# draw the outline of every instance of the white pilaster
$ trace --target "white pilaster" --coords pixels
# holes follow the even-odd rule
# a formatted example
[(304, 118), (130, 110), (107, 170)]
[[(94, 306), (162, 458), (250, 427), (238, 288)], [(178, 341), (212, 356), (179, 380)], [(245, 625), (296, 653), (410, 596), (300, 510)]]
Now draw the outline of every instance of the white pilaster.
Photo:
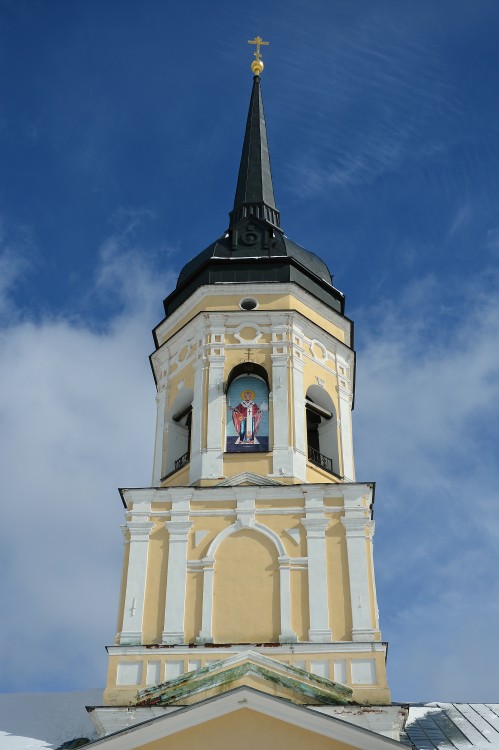
[(292, 391), (293, 403), (292, 407), (294, 436), (293, 475), (302, 481), (306, 482), (307, 446), (306, 433), (305, 404), (304, 379), (303, 374), (304, 366), (304, 362), (295, 354), (292, 358)]
[(309, 605), (310, 626), (309, 631), (309, 641), (316, 642), (328, 642), (332, 640), (332, 633), (329, 626), (329, 603), (327, 579), (326, 540), (326, 529), (329, 523), (324, 514), (323, 497), (323, 492), (316, 491), (313, 497), (309, 495), (308, 491), (304, 488), (305, 500), (305, 510), (306, 516), (301, 522), (306, 530), (307, 538), (308, 573)]
[(163, 458), (165, 434), (165, 428), (167, 401), (167, 386), (163, 384), (157, 394), (156, 399), (157, 408), (156, 425), (154, 456), (152, 482), (152, 486), (159, 486), (163, 473)]
[(370, 586), (368, 560), (368, 542), (373, 532), (374, 522), (365, 516), (365, 510), (351, 508), (349, 512), (346, 500), (345, 505), (345, 516), (341, 520), (346, 532), (346, 539), (349, 574), (350, 593), (352, 612), (352, 641), (374, 641), (376, 631), (372, 625), (373, 619), (371, 609)]
[(145, 590), (147, 569), (148, 547), (150, 533), (154, 524), (148, 521), (148, 512), (150, 508), (150, 503), (141, 503), (140, 508), (141, 514), (134, 513), (124, 528), (125, 541), (129, 546), (129, 553), (126, 583), (123, 619), (122, 629), (118, 639), (120, 644), (136, 645), (142, 643), (142, 626)]
[(293, 453), (290, 444), (289, 405), (289, 383), (288, 368), (289, 358), (288, 354), (271, 354), (272, 364), (272, 395), (273, 417), (273, 476), (293, 475)]
[(171, 520), (166, 525), (169, 533), (168, 552), (168, 562), (165, 609), (164, 630), (162, 636), (162, 642), (168, 644), (180, 644), (185, 642), (184, 627), (187, 570), (187, 549), (188, 537), (192, 524), (189, 520), (189, 511), (190, 497), (184, 498), (175, 498), (172, 503)]
[(351, 414), (352, 406), (352, 393), (340, 385), (338, 386), (339, 406), (340, 432), (342, 451), (343, 477), (348, 480), (355, 481), (354, 457), (353, 450), (352, 423), (352, 418)]
[(207, 557), (202, 560), (203, 570), (203, 592), (202, 615), (202, 621), (201, 630), (196, 640), (199, 646), (205, 643), (211, 643), (213, 640), (212, 629), (213, 607), (213, 593), (214, 571), (215, 561), (213, 557)]
[[(201, 461), (203, 478), (218, 478), (223, 476), (223, 453), (224, 449), (223, 418), (224, 397), (223, 390), (225, 358), (222, 345), (212, 345), (211, 350), (216, 349), (221, 354), (210, 354), (208, 358), (209, 362), (208, 377), (207, 430), (207, 445)], [(225, 334), (225, 328), (212, 329), (224, 340)]]
[(194, 378), (192, 410), (191, 436), (190, 472), (189, 476), (191, 484), (200, 479), (202, 475), (202, 433), (204, 410), (204, 388), (205, 358), (203, 353), (196, 361), (194, 365)]
[(291, 583), (290, 576), (291, 570), (290, 559), (288, 556), (278, 557), (280, 580), (280, 617), (281, 615), (279, 643), (297, 642), (297, 637), (291, 626)]

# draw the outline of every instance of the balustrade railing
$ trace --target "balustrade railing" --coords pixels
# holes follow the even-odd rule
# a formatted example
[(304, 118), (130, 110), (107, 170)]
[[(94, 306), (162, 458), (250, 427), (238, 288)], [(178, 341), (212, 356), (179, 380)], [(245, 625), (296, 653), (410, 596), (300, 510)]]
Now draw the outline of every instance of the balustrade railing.
[(175, 460), (174, 467), (174, 471), (178, 470), (189, 463), (190, 459), (190, 455), (189, 451), (188, 451), (179, 458)]
[(320, 467), (331, 474), (335, 474), (333, 467), (333, 463), (332, 459), (322, 454), (317, 450), (311, 446), (308, 446), (308, 458), (310, 462)]

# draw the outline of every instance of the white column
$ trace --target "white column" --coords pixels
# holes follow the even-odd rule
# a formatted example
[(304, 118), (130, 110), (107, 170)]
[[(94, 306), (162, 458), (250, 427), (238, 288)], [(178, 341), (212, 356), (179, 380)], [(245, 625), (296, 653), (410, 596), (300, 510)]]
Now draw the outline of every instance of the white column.
[(371, 535), (373, 528), (373, 521), (359, 515), (359, 511), (354, 511), (355, 515), (343, 517), (341, 521), (346, 531), (346, 539), (352, 614), (352, 641), (373, 641), (375, 636), (375, 630), (372, 625), (372, 621), (368, 559), (368, 550), (366, 534)]
[(290, 557), (278, 557), (280, 578), (280, 630), (279, 643), (297, 642), (297, 637), (291, 626), (291, 586), (290, 575), (291, 571), (290, 564)]
[[(129, 553), (124, 604), (123, 622), (119, 640), (120, 644), (136, 645), (142, 643), (142, 625), (147, 569), (148, 545), (150, 532), (154, 524), (148, 521), (148, 516), (141, 517), (132, 515), (132, 519), (124, 527), (125, 540), (129, 545)], [(150, 504), (147, 504), (147, 509), (150, 510)], [(141, 510), (146, 510), (145, 505)]]
[(187, 549), (188, 537), (192, 524), (189, 520), (189, 497), (184, 498), (175, 498), (172, 503), (171, 520), (166, 525), (169, 533), (168, 550), (168, 563), (165, 607), (164, 630), (162, 636), (162, 642), (168, 644), (181, 644), (185, 642), (184, 625), (187, 570)]
[[(222, 354), (209, 354), (208, 387), (207, 420), (207, 449), (202, 458), (202, 470), (201, 477), (206, 478), (220, 478), (223, 474), (223, 459), (224, 445), (223, 416), (224, 396), (223, 391), (225, 356), (223, 352), (223, 345), (212, 345), (211, 349), (217, 348)], [(220, 335), (225, 335), (224, 329), (213, 329)]]
[(215, 559), (206, 557), (202, 560), (203, 565), (202, 620), (201, 630), (196, 640), (197, 645), (202, 645), (213, 641), (212, 627), (213, 609), (213, 593), (214, 571)]
[(159, 486), (163, 473), (162, 469), (163, 465), (163, 459), (165, 435), (165, 425), (167, 402), (167, 389), (164, 383), (160, 388), (156, 397), (157, 411), (154, 456), (152, 482), (152, 486)]
[[(273, 417), (273, 476), (293, 476), (293, 453), (290, 445), (289, 402), (289, 381), (288, 366), (289, 358), (288, 354), (271, 354), (272, 364), (272, 395)], [(287, 348), (286, 341), (283, 345)]]
[(328, 520), (324, 518), (304, 518), (301, 523), (306, 528), (307, 538), (309, 609), (310, 622), (309, 641), (318, 642), (331, 641), (332, 633), (329, 627), (329, 608), (327, 578), (326, 549), (326, 538), (325, 534), (328, 524)]
[(352, 395), (350, 391), (341, 386), (338, 386), (339, 406), (340, 431), (342, 451), (343, 477), (348, 480), (355, 481), (354, 457), (353, 452), (352, 423), (351, 411), (352, 403)]
[(304, 365), (303, 361), (296, 356), (292, 356), (292, 385), (293, 407), (294, 447), (293, 464), (293, 475), (306, 483), (307, 446), (305, 410), (305, 403), (304, 380), (303, 375)]
[(202, 435), (204, 408), (204, 373), (205, 369), (204, 346), (202, 347), (203, 355), (198, 358), (194, 365), (194, 378), (192, 410), (191, 435), (190, 471), (189, 478), (191, 484), (200, 479), (202, 475)]

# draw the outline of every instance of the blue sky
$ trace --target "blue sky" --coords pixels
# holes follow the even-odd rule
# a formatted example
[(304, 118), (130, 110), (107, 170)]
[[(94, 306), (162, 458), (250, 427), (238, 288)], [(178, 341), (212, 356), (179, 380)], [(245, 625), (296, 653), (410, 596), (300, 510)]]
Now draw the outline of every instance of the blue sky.
[(260, 8), (238, 2), (178, 3), (150, 0), (0, 1), (0, 427), (0, 457), (3, 487), (1, 540), (3, 660), (0, 687), (3, 691), (66, 689), (103, 685), (106, 665), (104, 646), (114, 635), (121, 557), (121, 504), (115, 487), (149, 484), (154, 426), (154, 389), (147, 358), (152, 348), (150, 329), (161, 319), (162, 303), (183, 263), (224, 232), (233, 198), (251, 84), (249, 39), (258, 34), (269, 40), (263, 86), (276, 198), (286, 235), (325, 258), (347, 300), (347, 314), (355, 319), (358, 369), (354, 428), (358, 479), (377, 481), (375, 554), (382, 632), (389, 644), (389, 676), (394, 700), (497, 700), (499, 601), (498, 571), (499, 331), (499, 187), (498, 4), (493, 0), (330, 0), (326, 2), (268, 2)]

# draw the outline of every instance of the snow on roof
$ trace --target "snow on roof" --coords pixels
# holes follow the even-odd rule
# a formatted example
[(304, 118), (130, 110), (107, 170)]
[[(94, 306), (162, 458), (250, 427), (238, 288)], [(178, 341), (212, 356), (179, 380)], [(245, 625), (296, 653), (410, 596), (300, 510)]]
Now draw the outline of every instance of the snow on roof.
[(468, 750), (472, 748), (479, 748), (483, 750), (492, 750), (499, 749), (499, 703), (484, 704), (442, 703), (434, 703), (414, 705), (409, 706), (409, 714), (405, 728), (405, 736), (401, 737), (402, 741), (413, 745), (419, 750)]
[(69, 740), (79, 737), (95, 738), (94, 729), (85, 709), (85, 705), (100, 705), (102, 701), (102, 689), (53, 693), (28, 693), (0, 694), (0, 746), (2, 750), (52, 750)]

